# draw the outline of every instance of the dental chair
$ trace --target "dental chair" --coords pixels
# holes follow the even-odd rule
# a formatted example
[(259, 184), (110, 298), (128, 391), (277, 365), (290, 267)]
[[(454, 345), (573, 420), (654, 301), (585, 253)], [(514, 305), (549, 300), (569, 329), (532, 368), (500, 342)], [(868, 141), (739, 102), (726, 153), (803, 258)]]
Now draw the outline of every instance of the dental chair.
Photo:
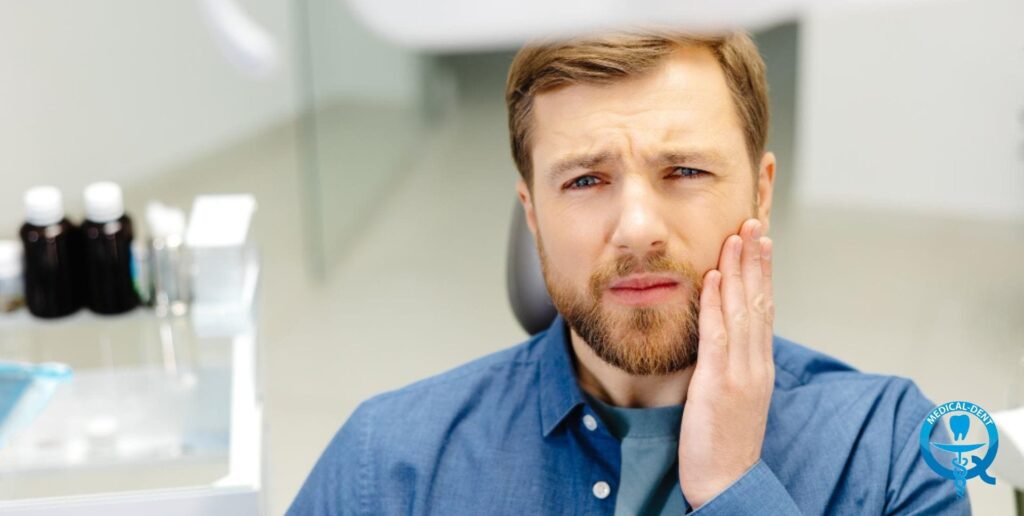
[(520, 324), (531, 336), (550, 326), (557, 313), (548, 293), (542, 274), (539, 257), (532, 235), (526, 222), (524, 210), (520, 202), (516, 199), (508, 243), (507, 272), (507, 290), (513, 311)]

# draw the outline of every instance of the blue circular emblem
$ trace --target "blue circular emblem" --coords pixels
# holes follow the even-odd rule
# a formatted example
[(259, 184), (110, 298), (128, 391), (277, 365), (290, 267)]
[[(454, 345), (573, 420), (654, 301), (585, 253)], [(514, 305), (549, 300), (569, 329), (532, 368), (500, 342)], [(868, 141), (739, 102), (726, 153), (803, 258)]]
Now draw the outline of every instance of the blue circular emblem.
[[(937, 406), (927, 415), (921, 428), (920, 439), (921, 455), (932, 470), (944, 477), (954, 481), (958, 497), (963, 495), (967, 479), (979, 477), (988, 484), (995, 484), (995, 478), (988, 475), (987, 470), (995, 458), (998, 448), (998, 432), (994, 421), (989, 413), (976, 404), (965, 401), (951, 401)], [(952, 442), (930, 440), (933, 427), (945, 420), (953, 438)], [(979, 423), (987, 430), (987, 442), (969, 442), (968, 434), (972, 421)], [(934, 454), (935, 448), (955, 455), (947, 465), (937, 459)], [(970, 453), (987, 446), (983, 457)]]

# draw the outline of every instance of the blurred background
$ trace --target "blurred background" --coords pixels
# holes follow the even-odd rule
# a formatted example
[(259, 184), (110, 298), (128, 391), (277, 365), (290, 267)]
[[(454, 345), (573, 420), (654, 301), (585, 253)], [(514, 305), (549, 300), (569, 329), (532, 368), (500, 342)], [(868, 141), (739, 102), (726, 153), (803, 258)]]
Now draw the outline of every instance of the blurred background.
[[(151, 199), (186, 208), (197, 194), (249, 192), (259, 204), (250, 235), (262, 253), (257, 386), (263, 406), (261, 498), (268, 514), (283, 514), (325, 445), (360, 401), (527, 339), (511, 311), (505, 286), (507, 239), (516, 201), (503, 98), (507, 67), (523, 38), (560, 27), (488, 24), (391, 9), (393, 2), (323, 0), (91, 1), (73, 3), (40, 0), (0, 3), (0, 238), (17, 238), (24, 190), (40, 183), (61, 187), (69, 214), (81, 215), (81, 188), (96, 180), (113, 180), (123, 185), (128, 212), (140, 214)], [(996, 412), (1024, 404), (1024, 4), (1019, 0), (922, 0), (886, 5), (858, 2), (799, 9), (791, 5), (741, 19), (754, 35), (767, 64), (772, 107), (771, 148), (779, 162), (771, 231), (776, 251), (777, 334), (838, 357), (862, 370), (911, 377), (934, 402), (965, 398)], [(1004, 479), (995, 486), (968, 483), (977, 514), (1015, 514), (1014, 491)], [(714, 12), (702, 22), (728, 20), (728, 12)], [(217, 469), (194, 478), (216, 479)], [(406, 30), (419, 19), (423, 31)]]

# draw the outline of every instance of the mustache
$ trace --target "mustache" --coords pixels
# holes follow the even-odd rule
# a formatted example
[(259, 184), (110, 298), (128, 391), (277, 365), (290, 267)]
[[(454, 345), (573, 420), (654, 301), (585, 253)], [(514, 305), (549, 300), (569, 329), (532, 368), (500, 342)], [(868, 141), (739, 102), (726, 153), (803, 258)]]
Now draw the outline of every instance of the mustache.
[(637, 273), (670, 273), (677, 274), (687, 279), (694, 287), (697, 292), (701, 291), (703, 281), (692, 265), (685, 262), (678, 262), (672, 259), (664, 249), (650, 252), (641, 257), (633, 253), (617, 256), (615, 260), (606, 266), (602, 267), (591, 276), (589, 287), (595, 299), (600, 299), (604, 292), (613, 281)]

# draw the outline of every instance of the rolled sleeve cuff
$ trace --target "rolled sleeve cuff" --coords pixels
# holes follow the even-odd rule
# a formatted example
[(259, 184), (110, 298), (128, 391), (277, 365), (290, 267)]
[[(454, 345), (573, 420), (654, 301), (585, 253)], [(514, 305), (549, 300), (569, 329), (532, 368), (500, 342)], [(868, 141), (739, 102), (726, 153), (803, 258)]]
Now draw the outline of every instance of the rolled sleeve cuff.
[(748, 471), (717, 495), (694, 511), (687, 513), (702, 516), (747, 514), (798, 515), (802, 514), (792, 498), (766, 463), (759, 459)]

